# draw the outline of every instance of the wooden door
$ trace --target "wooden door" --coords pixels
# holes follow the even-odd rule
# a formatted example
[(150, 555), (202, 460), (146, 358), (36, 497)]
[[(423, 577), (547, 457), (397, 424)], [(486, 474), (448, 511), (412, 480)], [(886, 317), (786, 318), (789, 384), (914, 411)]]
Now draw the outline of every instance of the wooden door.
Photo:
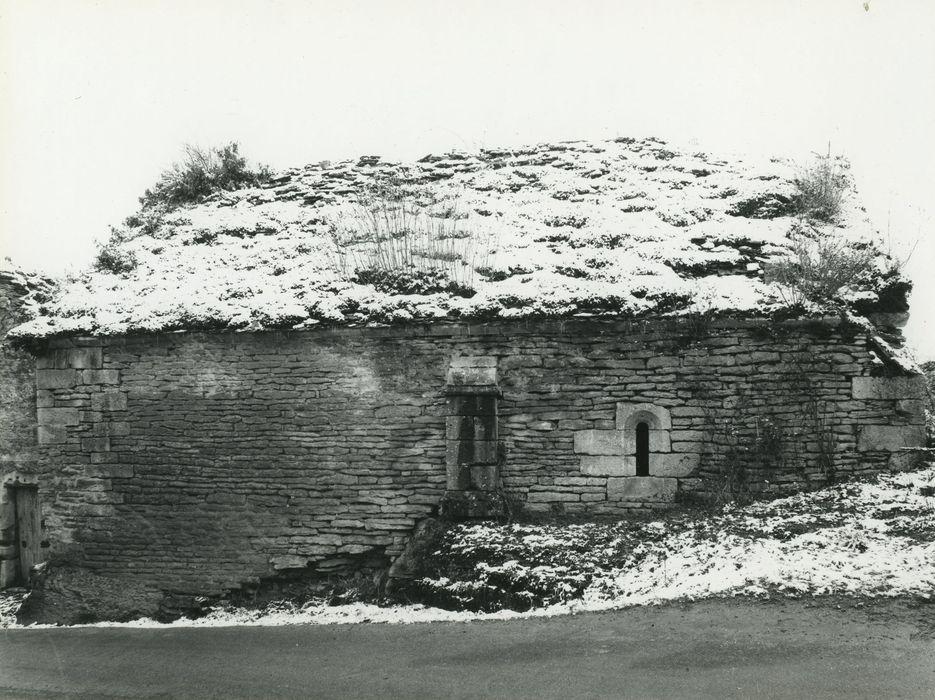
[(41, 561), (41, 522), (38, 498), (38, 488), (34, 485), (14, 485), (12, 489), (15, 511), (16, 535), (16, 544), (18, 548), (18, 578), (23, 585), (28, 584), (32, 567)]

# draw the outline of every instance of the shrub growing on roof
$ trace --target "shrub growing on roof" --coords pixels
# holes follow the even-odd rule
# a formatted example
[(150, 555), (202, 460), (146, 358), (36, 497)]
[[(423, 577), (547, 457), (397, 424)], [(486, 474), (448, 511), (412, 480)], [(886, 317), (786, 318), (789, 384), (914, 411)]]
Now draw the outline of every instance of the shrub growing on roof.
[(805, 218), (828, 223), (834, 223), (841, 213), (845, 197), (850, 185), (847, 169), (847, 161), (840, 157), (834, 157), (829, 154), (817, 157), (814, 162), (802, 168), (794, 182), (798, 192), (795, 202), (798, 213)]
[(162, 173), (158, 182), (141, 197), (140, 201), (144, 208), (156, 207), (160, 205), (177, 206), (182, 204), (198, 202), (211, 193), (223, 190), (230, 190), (256, 185), (268, 179), (269, 173), (265, 165), (252, 169), (239, 152), (239, 145), (234, 141), (222, 147), (205, 149), (197, 146), (186, 145), (184, 158)]
[(866, 243), (852, 241), (841, 235), (821, 231), (807, 224), (794, 225), (790, 234), (791, 242), (789, 255), (769, 262), (764, 269), (766, 281), (779, 283), (786, 302), (792, 305), (801, 305), (807, 301), (822, 305), (834, 300), (845, 286), (859, 286), (863, 283), (871, 283), (880, 253), (872, 246)]

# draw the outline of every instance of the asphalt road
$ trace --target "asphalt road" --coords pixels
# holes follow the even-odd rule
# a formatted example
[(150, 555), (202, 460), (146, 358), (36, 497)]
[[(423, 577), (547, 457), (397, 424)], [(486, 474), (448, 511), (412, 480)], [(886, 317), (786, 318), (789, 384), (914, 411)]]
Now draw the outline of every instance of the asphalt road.
[(122, 628), (20, 629), (0, 630), (0, 696), (7, 698), (61, 697), (338, 698), (674, 698), (935, 698), (935, 606), (890, 603), (861, 608), (788, 602), (711, 601), (705, 603), (521, 621), (390, 625), (130, 629)]

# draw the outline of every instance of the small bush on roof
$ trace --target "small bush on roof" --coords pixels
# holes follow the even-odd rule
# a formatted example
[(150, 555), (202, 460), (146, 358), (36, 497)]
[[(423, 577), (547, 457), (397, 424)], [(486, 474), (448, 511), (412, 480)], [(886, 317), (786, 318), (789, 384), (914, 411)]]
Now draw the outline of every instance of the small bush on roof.
[(808, 301), (823, 304), (833, 300), (844, 287), (869, 282), (873, 274), (879, 253), (870, 245), (850, 241), (840, 235), (825, 233), (801, 223), (789, 234), (792, 241), (789, 255), (770, 262), (765, 267), (766, 281), (779, 283), (786, 302), (794, 306)]
[(99, 248), (95, 257), (93, 264), (95, 270), (103, 272), (109, 272), (115, 274), (125, 274), (134, 270), (138, 264), (136, 256), (132, 250), (123, 250), (113, 239)]
[(805, 218), (830, 223), (835, 222), (841, 213), (845, 196), (850, 184), (847, 172), (847, 164), (844, 159), (830, 156), (830, 152), (826, 155), (817, 157), (813, 163), (803, 168), (794, 180), (798, 193), (795, 202), (797, 212)]
[(239, 145), (234, 141), (223, 147), (205, 149), (191, 145), (185, 146), (185, 157), (163, 173), (154, 187), (146, 190), (140, 201), (144, 208), (156, 207), (161, 205), (176, 206), (187, 203), (198, 202), (211, 193), (223, 190), (232, 190), (261, 183), (269, 177), (268, 169), (263, 165), (254, 170), (248, 166), (246, 159), (239, 154)]

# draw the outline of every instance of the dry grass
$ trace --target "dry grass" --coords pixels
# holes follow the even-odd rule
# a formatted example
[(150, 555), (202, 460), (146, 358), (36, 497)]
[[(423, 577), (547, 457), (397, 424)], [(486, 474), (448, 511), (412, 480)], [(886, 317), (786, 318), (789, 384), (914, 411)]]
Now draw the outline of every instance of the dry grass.
[(796, 208), (800, 216), (810, 219), (830, 223), (839, 219), (850, 183), (847, 171), (847, 163), (843, 158), (830, 156), (830, 148), (827, 155), (817, 157), (814, 162), (802, 168), (794, 181), (799, 192), (796, 201)]
[(385, 279), (403, 277), (409, 280), (431, 279), (438, 283), (447, 283), (463, 289), (474, 289), (476, 268), (486, 266), (493, 251), (489, 237), (479, 235), (463, 224), (468, 215), (461, 211), (458, 195), (442, 195), (430, 189), (408, 186), (395, 179), (378, 183), (365, 190), (352, 214), (329, 222), (329, 232), (333, 245), (333, 266), (346, 279), (379, 277)]
[(778, 283), (784, 302), (790, 305), (801, 305), (808, 301), (821, 304), (833, 300), (844, 286), (859, 284), (872, 274), (878, 254), (871, 246), (856, 244), (837, 234), (821, 234), (813, 230), (805, 232), (801, 229), (793, 233), (790, 255), (769, 263), (764, 269), (766, 281)]

